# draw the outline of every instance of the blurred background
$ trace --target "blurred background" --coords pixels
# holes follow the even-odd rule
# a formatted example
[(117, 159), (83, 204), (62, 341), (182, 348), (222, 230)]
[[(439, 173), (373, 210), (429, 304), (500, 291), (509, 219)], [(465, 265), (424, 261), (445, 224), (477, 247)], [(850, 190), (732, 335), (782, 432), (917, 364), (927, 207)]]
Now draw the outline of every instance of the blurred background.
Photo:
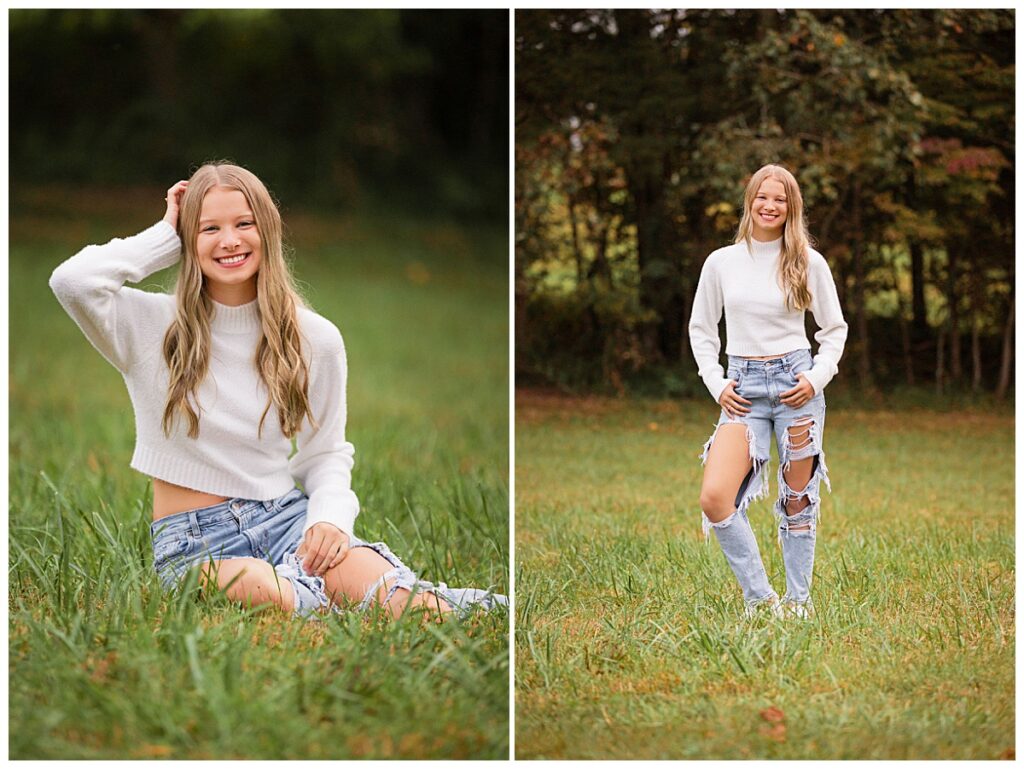
[(431, 11), (138, 10), (14, 10), (10, 12), (10, 166), (16, 185), (55, 181), (93, 184), (166, 184), (203, 160), (227, 156), (249, 165), (280, 196), (293, 204), (352, 205), (371, 202), (503, 217), (507, 209), (507, 14), (501, 11)]
[[(164, 215), (166, 189), (208, 159), (229, 159), (256, 172), (279, 202), (297, 283), (312, 307), (342, 330), (349, 362), (347, 437), (358, 451), (352, 485), (362, 504), (356, 533), (387, 544), (426, 580), (509, 591), (508, 11), (456, 11), (106, 10), (13, 10), (9, 12), (10, 596), (10, 754), (24, 758), (506, 758), (508, 754), (508, 614), (498, 612), (424, 631), (413, 622), (392, 626), (350, 612), (321, 623), (295, 623), (216, 600), (162, 594), (152, 569), (150, 481), (128, 467), (136, 434), (122, 377), (96, 353), (47, 287), (52, 269), (85, 246), (140, 232)], [(170, 291), (176, 268), (146, 277), (140, 289)]]
[(579, 391), (703, 396), (685, 331), (702, 263), (709, 252), (733, 240), (748, 176), (767, 161), (791, 168), (801, 185), (811, 232), (832, 268), (851, 333), (831, 396), (911, 390), (918, 397), (1012, 393), (1014, 305), (1014, 11), (1008, 10), (764, 11), (520, 11), (515, 16), (516, 94), (515, 281), (517, 382)]

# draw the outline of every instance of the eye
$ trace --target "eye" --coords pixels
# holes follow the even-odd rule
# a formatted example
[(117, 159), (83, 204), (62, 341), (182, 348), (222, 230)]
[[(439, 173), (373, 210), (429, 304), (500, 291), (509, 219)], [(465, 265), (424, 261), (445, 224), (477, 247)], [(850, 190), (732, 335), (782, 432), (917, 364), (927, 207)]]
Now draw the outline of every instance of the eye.
[(239, 223), (240, 228), (241, 227), (245, 227), (254, 226), (254, 222), (250, 221), (243, 221)]
[(214, 230), (218, 228), (214, 225), (209, 225), (204, 228), (201, 231), (205, 232), (209, 232)]

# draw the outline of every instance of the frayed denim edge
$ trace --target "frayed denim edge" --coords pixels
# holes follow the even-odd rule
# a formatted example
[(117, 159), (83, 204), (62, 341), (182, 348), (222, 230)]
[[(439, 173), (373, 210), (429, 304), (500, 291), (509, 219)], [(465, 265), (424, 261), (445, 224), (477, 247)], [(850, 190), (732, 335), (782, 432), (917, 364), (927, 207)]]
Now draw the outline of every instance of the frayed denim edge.
[[(769, 456), (759, 457), (754, 433), (751, 425), (745, 425), (749, 453), (754, 472), (735, 511), (721, 522), (713, 523), (702, 510), (702, 530), (705, 541), (709, 541), (711, 527), (728, 525), (734, 515), (742, 510), (744, 514), (751, 503), (768, 496), (770, 490), (768, 478), (769, 470)], [(731, 420), (726, 423), (717, 423), (710, 437), (704, 445), (700, 458), (702, 466), (706, 465), (708, 453), (722, 424), (745, 424), (741, 420)]]

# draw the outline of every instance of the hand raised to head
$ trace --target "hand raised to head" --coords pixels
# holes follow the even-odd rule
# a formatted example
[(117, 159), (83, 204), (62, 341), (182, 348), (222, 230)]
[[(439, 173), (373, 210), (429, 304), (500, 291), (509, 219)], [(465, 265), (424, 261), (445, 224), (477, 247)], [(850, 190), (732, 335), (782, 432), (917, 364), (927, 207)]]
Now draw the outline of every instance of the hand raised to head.
[(187, 180), (181, 180), (167, 190), (167, 195), (165, 199), (167, 207), (163, 220), (168, 222), (173, 227), (177, 229), (181, 198), (183, 195), (189, 183)]

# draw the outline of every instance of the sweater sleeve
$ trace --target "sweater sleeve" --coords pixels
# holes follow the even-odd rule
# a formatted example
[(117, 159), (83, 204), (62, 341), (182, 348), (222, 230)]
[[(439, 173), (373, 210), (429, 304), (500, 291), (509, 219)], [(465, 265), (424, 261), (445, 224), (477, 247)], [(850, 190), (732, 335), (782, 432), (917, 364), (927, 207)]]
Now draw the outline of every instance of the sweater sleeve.
[(814, 335), (819, 345), (818, 353), (814, 357), (813, 366), (806, 374), (816, 394), (820, 393), (838, 371), (838, 364), (843, 352), (848, 332), (848, 325), (843, 316), (833, 276), (825, 257), (812, 250), (809, 273), (809, 288), (812, 294), (811, 313), (820, 330)]
[(725, 377), (723, 368), (720, 363), (721, 340), (719, 335), (718, 326), (723, 310), (723, 297), (713, 253), (704, 263), (692, 307), (689, 326), (689, 333), (691, 349), (698, 366), (698, 372), (716, 403), (730, 380)]
[(359, 512), (359, 502), (350, 485), (354, 460), (354, 446), (345, 439), (347, 366), (345, 350), (341, 335), (334, 327), (330, 344), (312, 356), (309, 393), (311, 405), (318, 425), (315, 429), (306, 422), (296, 439), (297, 451), (288, 464), (291, 474), (303, 487), (309, 499), (304, 532), (320, 521), (330, 523), (352, 537), (355, 519)]
[(180, 241), (174, 228), (167, 222), (161, 221), (136, 235), (124, 239), (116, 238), (103, 245), (90, 245), (57, 267), (52, 274), (49, 284), (61, 304), (97, 350), (122, 373), (126, 373), (150, 337), (157, 325), (167, 326), (154, 312), (160, 296), (124, 287), (125, 282), (137, 283), (148, 276), (177, 262), (180, 258)]

